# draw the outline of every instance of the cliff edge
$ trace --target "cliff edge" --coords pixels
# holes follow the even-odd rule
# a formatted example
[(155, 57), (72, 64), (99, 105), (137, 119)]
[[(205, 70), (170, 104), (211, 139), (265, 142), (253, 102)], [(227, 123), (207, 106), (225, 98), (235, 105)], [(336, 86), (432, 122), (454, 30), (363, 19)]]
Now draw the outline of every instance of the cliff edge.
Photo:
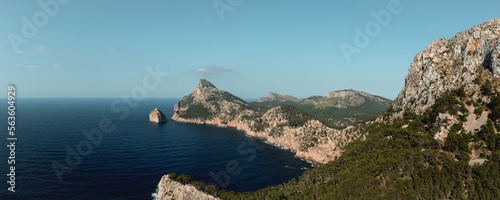
[(220, 199), (210, 195), (206, 194), (200, 191), (193, 186), (188, 184), (182, 184), (178, 182), (171, 179), (168, 175), (164, 175), (158, 184), (158, 190), (156, 196), (156, 200), (171, 200), (175, 199), (180, 200), (216, 200)]

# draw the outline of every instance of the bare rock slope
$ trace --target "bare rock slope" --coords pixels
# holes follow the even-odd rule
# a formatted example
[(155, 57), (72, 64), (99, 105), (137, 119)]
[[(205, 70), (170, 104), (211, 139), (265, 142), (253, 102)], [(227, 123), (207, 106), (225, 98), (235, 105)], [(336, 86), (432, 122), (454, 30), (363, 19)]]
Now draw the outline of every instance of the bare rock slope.
[(175, 199), (180, 200), (215, 200), (220, 199), (210, 195), (206, 194), (200, 191), (193, 186), (188, 184), (184, 185), (178, 182), (171, 179), (168, 175), (164, 175), (158, 184), (158, 190), (156, 196), (156, 200), (171, 200)]
[[(447, 91), (457, 89), (463, 86), (467, 92), (478, 91), (480, 85), (474, 80), (478, 80), (485, 75), (483, 72), (487, 71), (486, 75), (490, 74), (495, 78), (500, 78), (500, 18), (489, 20), (474, 27), (468, 30), (462, 31), (455, 36), (448, 40), (444, 39), (438, 39), (434, 41), (415, 56), (405, 79), (405, 84), (396, 100), (392, 104), (393, 109), (397, 110), (397, 116), (401, 116), (406, 110), (420, 114), (434, 104), (435, 100)], [(475, 99), (479, 98), (479, 95), (475, 95)]]

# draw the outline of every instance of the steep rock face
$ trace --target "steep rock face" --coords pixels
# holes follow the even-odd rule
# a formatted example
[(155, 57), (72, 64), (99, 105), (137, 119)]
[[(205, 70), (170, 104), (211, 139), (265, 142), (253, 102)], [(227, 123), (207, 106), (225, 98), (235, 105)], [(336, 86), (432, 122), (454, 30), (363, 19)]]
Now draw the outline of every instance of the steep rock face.
[(198, 190), (193, 186), (188, 184), (184, 185), (180, 183), (169, 178), (169, 175), (164, 175), (158, 184), (158, 189), (156, 197), (157, 200), (168, 200), (172, 199), (185, 200), (215, 200), (220, 199), (210, 195), (206, 194)]
[[(405, 84), (397, 98), (392, 104), (392, 108), (396, 111), (396, 117), (401, 117), (404, 111), (409, 111), (420, 114), (432, 105), (436, 99), (447, 91), (456, 89), (464, 86), (467, 93), (479, 90), (479, 85), (472, 80), (483, 77), (487, 70), (493, 77), (500, 78), (500, 18), (496, 18), (485, 22), (475, 26), (469, 30), (460, 32), (455, 36), (448, 40), (444, 39), (439, 39), (435, 40), (414, 57), (414, 61), (410, 66), (408, 74), (405, 79)], [(476, 99), (480, 95), (475, 95)]]
[(183, 97), (174, 107), (175, 114), (172, 117), (173, 121), (215, 125), (222, 127), (234, 127), (245, 132), (249, 136), (267, 139), (268, 143), (296, 152), (296, 156), (318, 163), (325, 163), (334, 159), (341, 154), (345, 145), (360, 136), (351, 127), (341, 130), (334, 129), (326, 126), (309, 115), (296, 110), (284, 109), (283, 106), (278, 106), (271, 109), (267, 110), (252, 106), (239, 98), (227, 92), (219, 90), (206, 80), (201, 80), (199, 84), (190, 95)]
[(290, 95), (281, 95), (277, 93), (271, 92), (268, 93), (270, 94), (266, 97), (263, 97), (256, 100), (253, 102), (264, 102), (271, 101), (288, 102), (299, 102), (301, 99), (296, 98)]
[(237, 113), (243, 112), (247, 112), (251, 115), (255, 112), (245, 101), (227, 92), (219, 90), (211, 83), (205, 79), (201, 79), (198, 85), (191, 94), (182, 98), (178, 103), (174, 105), (174, 110), (175, 112), (172, 119), (176, 120), (180, 118), (197, 118), (203, 120), (216, 118), (222, 124), (227, 124), (228, 121), (234, 120)]
[(250, 129), (246, 131), (248, 135), (264, 138), (270, 143), (295, 152), (297, 157), (320, 163), (325, 163), (335, 159), (342, 154), (344, 148), (347, 144), (360, 137), (359, 133), (351, 126), (341, 130), (328, 127), (319, 121), (314, 119), (307, 120), (302, 124), (298, 124), (291, 122), (295, 119), (305, 118), (305, 116), (296, 115), (290, 113), (283, 106), (278, 106), (266, 112), (263, 116), (252, 122)]
[(165, 115), (157, 108), (156, 108), (150, 112), (149, 117), (150, 121), (156, 123), (163, 123), (167, 122), (167, 119)]
[[(492, 110), (486, 107), (500, 88), (499, 82), (500, 74), (500, 17), (485, 22), (475, 26), (471, 29), (460, 32), (450, 39), (438, 39), (434, 41), (415, 56), (405, 80), (405, 84), (397, 98), (391, 105), (391, 118), (400, 117), (406, 112), (421, 114), (436, 112), (437, 115), (426, 115), (433, 116), (432, 121), (436, 127), (432, 129), (435, 139), (444, 142), (451, 131), (461, 134), (476, 134), (488, 120)], [(457, 101), (460, 103), (453, 108), (442, 109), (446, 103), (441, 100), (446, 97), (448, 101)], [(477, 158), (477, 153), (470, 157)], [(474, 143), (469, 145), (479, 145)]]

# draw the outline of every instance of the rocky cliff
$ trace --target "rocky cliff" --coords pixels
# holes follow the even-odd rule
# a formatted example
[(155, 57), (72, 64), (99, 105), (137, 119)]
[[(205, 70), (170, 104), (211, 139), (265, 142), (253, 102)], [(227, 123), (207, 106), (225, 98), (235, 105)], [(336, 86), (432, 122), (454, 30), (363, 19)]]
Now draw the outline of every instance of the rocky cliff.
[(156, 108), (150, 112), (149, 116), (150, 122), (159, 123), (163, 123), (167, 122), (167, 119), (165, 115), (157, 108)]
[(156, 196), (156, 200), (175, 200), (173, 199), (182, 200), (215, 200), (220, 199), (210, 195), (206, 194), (198, 190), (192, 185), (186, 184), (185, 185), (171, 179), (168, 175), (164, 175), (158, 184), (158, 188)]
[(443, 142), (452, 128), (461, 133), (474, 133), (479, 131), (482, 125), (486, 124), (491, 110), (486, 105), (490, 103), (497, 90), (500, 88), (498, 78), (500, 78), (500, 18), (486, 21), (468, 30), (460, 32), (448, 40), (444, 39), (435, 40), (414, 57), (414, 61), (410, 66), (408, 74), (405, 79), (405, 84), (397, 98), (391, 105), (392, 117), (402, 117), (405, 112), (422, 114), (434, 106), (436, 108), (442, 105), (442, 102), (435, 101), (442, 96), (453, 96), (457, 91), (462, 94), (458, 98), (448, 98), (462, 103), (455, 108), (440, 111), (433, 120), (438, 127), (435, 132), (435, 138)]
[(190, 95), (183, 97), (174, 107), (175, 112), (172, 119), (179, 122), (185, 122), (214, 125), (222, 127), (234, 127), (245, 132), (249, 136), (267, 139), (268, 143), (296, 152), (296, 156), (318, 163), (325, 163), (334, 159), (341, 154), (345, 145), (359, 137), (359, 134), (353, 130), (353, 126), (340, 130), (327, 126), (324, 122), (308, 113), (291, 106), (278, 106), (268, 110), (250, 105), (239, 98), (227, 92), (219, 90), (207, 80), (202, 79), (199, 84)]
[(436, 99), (448, 91), (457, 89), (463, 86), (467, 92), (473, 94), (473, 99), (476, 100), (481, 97), (478, 93), (480, 86), (480, 80), (494, 78), (500, 78), (500, 18), (496, 18), (485, 22), (475, 26), (468, 30), (459, 32), (457, 35), (448, 40), (444, 39), (439, 39), (435, 40), (414, 57), (413, 63), (410, 65), (408, 73), (405, 79), (405, 84), (397, 98), (392, 104), (392, 108), (396, 110), (399, 118), (405, 110), (420, 114), (434, 104)]

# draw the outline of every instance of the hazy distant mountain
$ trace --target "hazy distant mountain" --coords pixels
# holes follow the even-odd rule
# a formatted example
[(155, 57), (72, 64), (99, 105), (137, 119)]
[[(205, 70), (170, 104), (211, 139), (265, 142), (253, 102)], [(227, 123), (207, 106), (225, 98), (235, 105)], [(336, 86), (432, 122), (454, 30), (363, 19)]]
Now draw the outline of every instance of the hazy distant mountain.
[(301, 99), (296, 98), (290, 95), (281, 95), (277, 93), (271, 92), (268, 93), (270, 94), (266, 97), (263, 97), (256, 100), (251, 103), (267, 103), (274, 102), (289, 103), (293, 102), (294, 103), (299, 102)]
[(385, 98), (354, 90), (342, 90), (329, 92), (327, 96), (314, 96), (304, 99), (299, 99), (289, 95), (280, 95), (276, 93), (270, 92), (268, 97), (264, 97), (250, 103), (253, 105), (265, 108), (271, 108), (280, 105), (287, 104), (292, 105), (303, 110), (319, 117), (325, 118), (326, 120), (339, 126), (343, 126), (354, 123), (354, 122), (377, 116), (389, 107), (391, 101)]

